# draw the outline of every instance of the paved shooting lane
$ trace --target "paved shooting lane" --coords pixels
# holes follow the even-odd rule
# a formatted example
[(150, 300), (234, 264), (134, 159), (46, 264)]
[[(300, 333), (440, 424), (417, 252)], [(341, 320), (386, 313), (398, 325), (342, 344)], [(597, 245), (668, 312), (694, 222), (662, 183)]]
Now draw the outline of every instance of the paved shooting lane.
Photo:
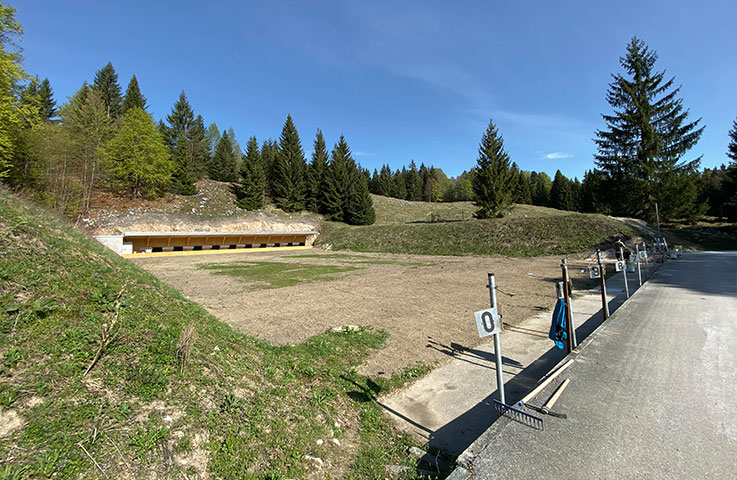
[(545, 430), (539, 431), (506, 419), (496, 422), (484, 436), (492, 441), (468, 466), (474, 479), (519, 478), (737, 478), (737, 253), (693, 253), (666, 264), (657, 275), (581, 346), (575, 356), (576, 362), (530, 403), (542, 405), (564, 378), (571, 378), (571, 383), (553, 409), (568, 415), (568, 420), (545, 416)]

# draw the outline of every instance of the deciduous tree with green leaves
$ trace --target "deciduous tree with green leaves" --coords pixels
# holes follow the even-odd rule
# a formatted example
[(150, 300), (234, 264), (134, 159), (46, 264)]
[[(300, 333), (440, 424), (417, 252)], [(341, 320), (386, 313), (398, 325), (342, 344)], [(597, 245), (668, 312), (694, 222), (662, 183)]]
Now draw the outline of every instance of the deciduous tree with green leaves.
[(483, 136), (479, 148), (479, 155), (476, 168), (476, 173), (473, 179), (473, 188), (478, 209), (475, 215), (479, 218), (490, 218), (502, 216), (511, 205), (514, 188), (510, 165), (510, 159), (503, 145), (503, 138), (491, 120)]
[(141, 108), (134, 107), (123, 115), (119, 129), (105, 147), (105, 157), (116, 186), (121, 189), (129, 192), (135, 196), (154, 195), (162, 193), (168, 185), (175, 166), (170, 159), (170, 154), (152, 117)]
[(15, 8), (0, 4), (0, 181), (7, 177), (17, 149), (16, 143), (20, 129), (24, 127), (24, 123), (29, 116), (33, 116), (33, 112), (19, 103), (19, 94), (22, 87), (22, 82), (28, 78), (21, 65), (21, 50), (16, 42), (21, 39), (23, 31), (20, 23), (15, 20)]
[(102, 149), (113, 133), (113, 120), (107, 115), (107, 108), (98, 91), (84, 84), (60, 110), (61, 123), (70, 133), (71, 138), (75, 146), (76, 157), (81, 161), (81, 181), (83, 189), (83, 198), (82, 213), (88, 209), (92, 190), (98, 182), (99, 177), (104, 177), (105, 171), (102, 160)]
[(666, 79), (665, 72), (656, 70), (657, 53), (649, 48), (638, 37), (633, 37), (626, 48), (626, 54), (619, 59), (625, 74), (614, 74), (607, 93), (607, 101), (613, 108), (613, 113), (602, 115), (607, 127), (596, 132), (595, 144), (599, 148), (594, 160), (604, 177), (602, 194), (613, 214), (638, 217), (653, 220), (655, 215), (655, 203), (658, 203), (661, 217), (665, 219), (698, 217), (705, 209), (697, 203), (696, 173), (701, 157), (691, 160), (684, 160), (684, 156), (699, 140), (704, 128), (700, 126), (701, 118), (690, 122), (688, 109), (684, 108), (682, 99), (678, 97), (680, 87), (675, 87), (674, 78)]

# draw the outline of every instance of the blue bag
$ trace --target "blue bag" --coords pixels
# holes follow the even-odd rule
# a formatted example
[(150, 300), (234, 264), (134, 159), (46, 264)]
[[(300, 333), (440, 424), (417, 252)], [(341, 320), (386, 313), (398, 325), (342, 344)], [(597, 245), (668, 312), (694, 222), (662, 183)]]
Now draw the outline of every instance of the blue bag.
[(558, 349), (563, 349), (565, 346), (565, 342), (567, 339), (565, 312), (565, 304), (564, 299), (560, 298), (556, 304), (553, 313), (551, 327), (549, 333), (549, 338), (554, 341), (555, 345)]

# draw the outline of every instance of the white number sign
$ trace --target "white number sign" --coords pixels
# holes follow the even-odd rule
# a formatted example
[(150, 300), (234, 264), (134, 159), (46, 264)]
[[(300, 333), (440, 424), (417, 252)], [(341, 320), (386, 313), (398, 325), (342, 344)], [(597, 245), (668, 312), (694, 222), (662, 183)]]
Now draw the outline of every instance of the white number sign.
[(480, 337), (484, 337), (501, 332), (501, 324), (499, 315), (496, 308), (490, 308), (485, 310), (474, 312), (474, 315)]
[(624, 270), (625, 266), (625, 262), (623, 261), (617, 261), (615, 264), (615, 271), (618, 272)]

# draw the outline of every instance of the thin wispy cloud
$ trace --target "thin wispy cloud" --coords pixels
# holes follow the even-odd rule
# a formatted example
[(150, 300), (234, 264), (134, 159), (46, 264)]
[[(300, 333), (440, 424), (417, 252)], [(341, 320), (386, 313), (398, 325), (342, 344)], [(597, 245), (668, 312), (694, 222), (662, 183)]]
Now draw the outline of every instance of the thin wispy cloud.
[(545, 158), (550, 160), (563, 159), (573, 158), (575, 155), (571, 153), (561, 152), (552, 152), (544, 155)]
[(354, 151), (352, 152), (354, 156), (359, 157), (364, 157), (373, 155), (369, 152), (360, 150), (358, 151)]

